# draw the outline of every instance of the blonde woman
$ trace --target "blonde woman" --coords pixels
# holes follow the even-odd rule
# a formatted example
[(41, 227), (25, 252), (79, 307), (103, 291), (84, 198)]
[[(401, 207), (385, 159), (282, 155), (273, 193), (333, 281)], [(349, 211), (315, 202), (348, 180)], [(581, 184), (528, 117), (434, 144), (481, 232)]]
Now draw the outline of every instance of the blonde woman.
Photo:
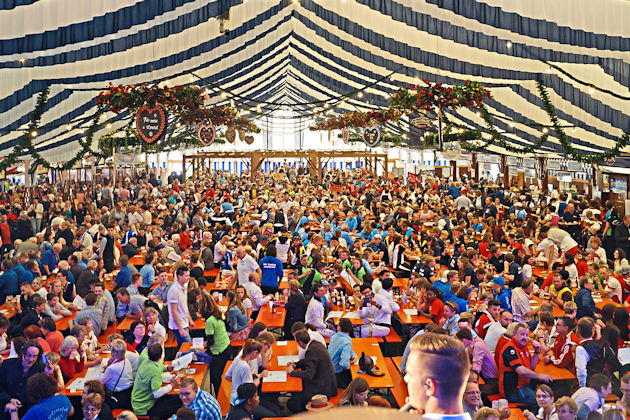
[(146, 326), (147, 335), (150, 336), (156, 333), (160, 334), (165, 337), (167, 336), (166, 328), (160, 324), (158, 311), (152, 307), (146, 307), (143, 312), (143, 321)]
[[(250, 331), (250, 320), (248, 315), (248, 311), (243, 304), (238, 292), (230, 290), (227, 295), (229, 302), (227, 314), (229, 329), (228, 334), (230, 338), (230, 341), (242, 341), (246, 339)], [(251, 301), (250, 303), (250, 312), (251, 310)], [(240, 293), (241, 297), (244, 294)]]

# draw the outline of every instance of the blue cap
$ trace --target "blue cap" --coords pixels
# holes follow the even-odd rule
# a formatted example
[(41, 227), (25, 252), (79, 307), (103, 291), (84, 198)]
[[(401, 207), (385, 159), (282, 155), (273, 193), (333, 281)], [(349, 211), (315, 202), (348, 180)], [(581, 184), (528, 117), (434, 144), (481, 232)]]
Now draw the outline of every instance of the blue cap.
[(502, 287), (504, 287), (506, 284), (505, 279), (501, 276), (499, 276), (495, 278), (490, 282), (493, 283), (494, 283)]

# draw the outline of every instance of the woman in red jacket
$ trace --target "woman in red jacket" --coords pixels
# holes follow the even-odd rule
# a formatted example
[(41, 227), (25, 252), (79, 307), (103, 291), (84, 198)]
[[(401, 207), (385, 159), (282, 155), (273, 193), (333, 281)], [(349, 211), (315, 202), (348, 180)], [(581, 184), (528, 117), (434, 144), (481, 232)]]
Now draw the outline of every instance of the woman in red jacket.
[(60, 348), (60, 353), (61, 357), (59, 363), (60, 368), (64, 379), (67, 382), (75, 377), (76, 375), (84, 370), (84, 358), (83, 350), (79, 345), (78, 340), (73, 336), (66, 336), (63, 341)]

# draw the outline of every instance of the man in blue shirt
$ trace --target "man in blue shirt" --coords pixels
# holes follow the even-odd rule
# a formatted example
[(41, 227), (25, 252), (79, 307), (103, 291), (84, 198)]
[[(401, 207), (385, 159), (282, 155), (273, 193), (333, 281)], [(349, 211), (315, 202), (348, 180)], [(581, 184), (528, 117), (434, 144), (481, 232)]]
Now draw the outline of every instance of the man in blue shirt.
[(41, 273), (50, 276), (53, 271), (57, 265), (59, 260), (58, 256), (62, 249), (62, 246), (59, 244), (55, 244), (52, 248), (48, 250), (43, 254), (42, 259), (43, 266), (45, 273)]
[(357, 228), (358, 223), (353, 211), (349, 210), (348, 213), (345, 223), (346, 224), (348, 225), (350, 231), (355, 231)]
[(155, 253), (151, 251), (148, 251), (145, 257), (145, 265), (141, 268), (139, 272), (142, 277), (142, 288), (147, 289), (146, 293), (142, 293), (145, 295), (149, 293), (151, 287), (155, 281), (155, 270), (153, 265), (155, 262)]
[(335, 371), (337, 379), (337, 386), (341, 388), (346, 388), (352, 380), (351, 372), (350, 368), (352, 363), (356, 361), (356, 355), (352, 348), (352, 341), (350, 335), (353, 329), (351, 321), (346, 318), (341, 318), (339, 322), (339, 331), (331, 337), (328, 349)]
[[(192, 409), (196, 416), (196, 420), (222, 420), (221, 408), (217, 400), (209, 393), (203, 390), (199, 389), (193, 378), (184, 378), (181, 382), (179, 392), (179, 397), (185, 407)], [(178, 415), (173, 415), (170, 419), (175, 420)]]
[(7, 296), (18, 295), (18, 277), (16, 273), (12, 270), (13, 266), (12, 262), (7, 259), (2, 261), (1, 267), (4, 272), (0, 277), (0, 304), (4, 304)]
[(283, 273), (284, 273), (282, 261), (276, 257), (276, 249), (274, 245), (268, 245), (265, 256), (258, 262), (262, 272), (261, 277), (261, 289), (264, 294), (271, 294), (277, 292), (279, 283), (283, 277)]
[(122, 255), (119, 260), (120, 264), (121, 264), (121, 268), (114, 281), (114, 290), (117, 290), (119, 288), (125, 288), (130, 285), (131, 281), (132, 270), (128, 267), (129, 259), (127, 255)]

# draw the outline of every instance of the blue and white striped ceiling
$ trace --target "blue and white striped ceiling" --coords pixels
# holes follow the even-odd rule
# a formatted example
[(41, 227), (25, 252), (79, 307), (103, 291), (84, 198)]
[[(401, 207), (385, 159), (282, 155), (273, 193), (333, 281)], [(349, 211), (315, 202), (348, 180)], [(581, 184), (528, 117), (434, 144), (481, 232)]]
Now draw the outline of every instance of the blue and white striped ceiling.
[[(203, 83), (191, 81), (191, 72), (231, 92), (253, 99), (287, 104), (328, 99), (363, 87), (393, 72), (393, 76), (367, 89), (364, 94), (336, 106), (339, 112), (385, 106), (392, 91), (424, 79), (451, 84), (469, 79), (492, 85), (491, 113), (505, 118), (494, 122), (516, 146), (531, 144), (540, 134), (540, 129), (520, 124), (510, 127), (509, 119), (532, 123), (549, 123), (534, 83), (539, 77), (547, 87), (562, 123), (576, 128), (566, 130), (577, 149), (587, 153), (608, 149), (623, 132), (630, 132), (630, 102), (595, 90), (556, 71), (548, 72), (546, 61), (558, 66), (577, 78), (630, 98), (630, 2), (623, 0), (535, 0), (515, 2), (492, 0), (257, 0), (5, 0), (0, 3), (0, 133), (0, 156), (8, 153), (26, 127), (38, 94), (48, 84), (51, 88), (49, 103), (35, 145), (50, 160), (65, 161), (75, 154), (82, 121), (94, 112), (96, 94), (107, 85), (162, 81), (172, 84)], [(472, 111), (464, 110), (451, 119), (474, 128), (483, 127), (483, 120)], [(562, 149), (553, 137), (540, 152), (557, 153)], [(231, 32), (222, 35), (219, 16), (229, 11), (229, 19), (222, 24)], [(107, 115), (115, 128), (123, 125), (122, 116)], [(218, 94), (212, 101), (227, 103)], [(73, 120), (71, 131), (65, 128)]]

